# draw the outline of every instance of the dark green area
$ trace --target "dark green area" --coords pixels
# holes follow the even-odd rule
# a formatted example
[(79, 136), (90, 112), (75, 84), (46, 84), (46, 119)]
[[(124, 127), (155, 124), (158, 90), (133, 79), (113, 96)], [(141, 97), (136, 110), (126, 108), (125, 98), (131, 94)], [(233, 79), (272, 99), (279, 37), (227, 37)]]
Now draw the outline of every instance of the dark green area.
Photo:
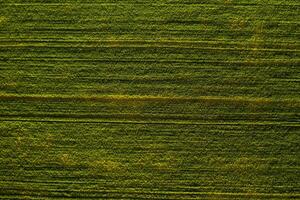
[(0, 199), (66, 199), (70, 198), (95, 199), (300, 199), (300, 61), (299, 57), (300, 47), (300, 4), (298, 0), (159, 0), (155, 1), (131, 0), (118, 1), (114, 0), (0, 0)]

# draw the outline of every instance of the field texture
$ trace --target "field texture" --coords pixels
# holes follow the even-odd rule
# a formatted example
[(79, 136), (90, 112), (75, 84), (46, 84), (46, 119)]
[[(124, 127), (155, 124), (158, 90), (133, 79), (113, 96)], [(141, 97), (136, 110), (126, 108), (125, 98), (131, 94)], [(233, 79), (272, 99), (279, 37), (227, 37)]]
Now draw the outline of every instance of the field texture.
[(300, 113), (300, 0), (107, 0), (0, 0), (0, 199), (154, 199), (159, 200), (222, 199), (300, 199)]

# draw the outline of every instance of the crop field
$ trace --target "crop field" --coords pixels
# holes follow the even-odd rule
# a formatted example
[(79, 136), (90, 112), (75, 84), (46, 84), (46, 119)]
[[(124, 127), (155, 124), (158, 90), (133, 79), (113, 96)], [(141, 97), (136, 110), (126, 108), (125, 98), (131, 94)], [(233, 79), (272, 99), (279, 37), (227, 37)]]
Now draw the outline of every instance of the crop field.
[(113, 199), (198, 200), (279, 199), (300, 199), (300, 0), (90, 0), (0, 0), (0, 199)]

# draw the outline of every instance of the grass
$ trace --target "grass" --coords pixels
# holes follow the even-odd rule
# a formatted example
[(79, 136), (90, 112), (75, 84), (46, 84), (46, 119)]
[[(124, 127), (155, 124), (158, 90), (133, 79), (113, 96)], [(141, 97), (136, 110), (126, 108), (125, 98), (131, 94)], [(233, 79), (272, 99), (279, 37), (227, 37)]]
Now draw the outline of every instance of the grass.
[(92, 1), (74, 0), (0, 0), (0, 199), (172, 199), (300, 199), (299, 155), (300, 129), (299, 117), (300, 109), (299, 11), (300, 5), (296, 0), (201, 0), (165, 0), (147, 1), (139, 0), (109, 1), (97, 0)]

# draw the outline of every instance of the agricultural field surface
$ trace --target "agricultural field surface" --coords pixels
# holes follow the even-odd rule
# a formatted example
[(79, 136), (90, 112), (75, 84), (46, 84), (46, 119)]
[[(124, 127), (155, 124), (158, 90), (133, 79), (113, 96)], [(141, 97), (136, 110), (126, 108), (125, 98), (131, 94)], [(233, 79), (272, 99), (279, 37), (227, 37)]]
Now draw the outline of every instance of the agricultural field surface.
[(0, 199), (56, 199), (199, 200), (273, 200), (300, 199), (300, 0), (0, 0)]

